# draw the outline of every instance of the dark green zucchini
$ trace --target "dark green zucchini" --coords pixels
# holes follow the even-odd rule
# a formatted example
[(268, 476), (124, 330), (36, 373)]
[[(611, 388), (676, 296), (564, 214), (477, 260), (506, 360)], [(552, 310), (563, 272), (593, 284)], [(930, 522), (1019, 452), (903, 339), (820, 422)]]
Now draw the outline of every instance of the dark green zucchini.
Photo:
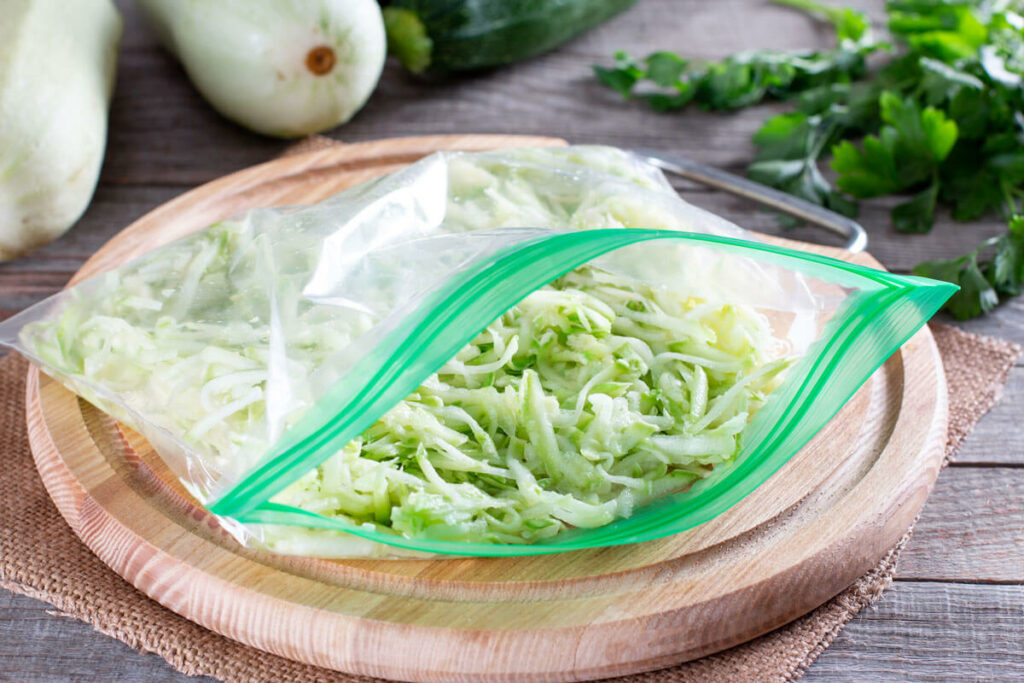
[(409, 70), (418, 73), (423, 71), (448, 72), (479, 70), (519, 61), (549, 50), (590, 29), (634, 4), (635, 0), (392, 0), (384, 10), (390, 52), (396, 55)]

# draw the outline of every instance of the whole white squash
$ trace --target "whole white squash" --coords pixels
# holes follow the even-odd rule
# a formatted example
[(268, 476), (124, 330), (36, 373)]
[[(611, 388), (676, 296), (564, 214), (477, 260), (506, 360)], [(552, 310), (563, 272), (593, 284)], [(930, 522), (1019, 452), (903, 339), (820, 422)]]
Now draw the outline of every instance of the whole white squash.
[(289, 138), (319, 132), (343, 123), (362, 107), (378, 82), (386, 55), (386, 39), (381, 11), (376, 0), (137, 0), (166, 46), (178, 57), (195, 87), (219, 113), (250, 129), (267, 135)]
[(0, 21), (0, 260), (9, 260), (55, 239), (77, 221), (93, 196), (106, 145), (108, 108), (113, 88), (118, 45), (122, 28), (121, 17), (110, 0), (3, 0)]

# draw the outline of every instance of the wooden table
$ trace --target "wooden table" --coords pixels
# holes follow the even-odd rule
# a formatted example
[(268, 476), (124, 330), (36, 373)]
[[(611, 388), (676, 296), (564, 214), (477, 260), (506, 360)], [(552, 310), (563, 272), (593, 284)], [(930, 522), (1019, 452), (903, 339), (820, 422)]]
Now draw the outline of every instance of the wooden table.
[[(859, 615), (810, 669), (807, 679), (1021, 680), (1024, 676), (1024, 445), (1018, 412), (1024, 398), (1024, 366), (1013, 368), (1002, 403), (986, 416), (965, 443), (957, 461), (943, 472), (900, 562), (897, 580), (876, 607)], [(702, 113), (659, 115), (619, 99), (593, 82), (588, 65), (608, 61), (615, 50), (675, 49), (693, 57), (719, 57), (743, 48), (826, 46), (825, 34), (811, 20), (758, 0), (643, 0), (629, 13), (551, 55), (489, 75), (435, 83), (415, 82), (389, 64), (376, 95), (353, 122), (329, 134), (350, 141), (400, 135), (475, 132), (557, 135), (573, 141), (662, 148), (740, 172), (753, 153), (749, 138), (771, 107), (727, 115)], [(197, 95), (174, 60), (161, 50), (129, 1), (119, 0), (125, 20), (107, 155), (100, 185), (89, 211), (68, 235), (25, 259), (0, 265), (0, 313), (10, 314), (58, 290), (98, 245), (143, 213), (194, 186), (279, 154), (288, 143), (257, 137), (220, 118)], [(0, 590), (0, 680), (62, 681), (66, 680), (187, 681), (154, 655), (142, 655), (80, 623), (50, 614), (51, 606)], [(860, 217), (871, 237), (870, 251), (892, 270), (905, 272), (920, 260), (957, 255), (1002, 229), (996, 220), (967, 226), (943, 218), (928, 237), (896, 235), (888, 224), (886, 203), (866, 205)], [(695, 188), (682, 188), (686, 198), (753, 229), (776, 233), (775, 218), (735, 199)], [(987, 317), (963, 327), (1024, 343), (1024, 299), (1011, 302)], [(858, 4), (881, 17), (881, 0), (861, 0)], [(808, 240), (822, 237), (809, 229), (795, 234)]]

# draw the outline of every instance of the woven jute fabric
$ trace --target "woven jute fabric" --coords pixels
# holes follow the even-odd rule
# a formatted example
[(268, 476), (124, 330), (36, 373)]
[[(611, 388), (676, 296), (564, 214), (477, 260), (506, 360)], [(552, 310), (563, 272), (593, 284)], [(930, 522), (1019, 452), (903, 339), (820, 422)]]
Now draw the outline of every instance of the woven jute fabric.
[[(62, 614), (91, 623), (95, 629), (144, 652), (154, 652), (184, 674), (209, 676), (228, 682), (344, 682), (372, 680), (328, 671), (261, 652), (201, 628), (152, 601), (105, 566), (74, 535), (51, 502), (36, 471), (27, 442), (24, 405), (26, 362), (13, 355), (0, 361), (0, 587), (51, 603)], [(871, 571), (827, 604), (784, 627), (741, 646), (669, 669), (617, 679), (624, 682), (780, 681), (797, 679), (854, 615), (877, 600), (892, 580), (898, 558), (911, 530)], [(932, 326), (946, 367), (950, 393), (950, 423), (946, 457), (951, 457), (977, 421), (994, 403), (1021, 348), (1009, 343), (966, 333), (944, 325)]]

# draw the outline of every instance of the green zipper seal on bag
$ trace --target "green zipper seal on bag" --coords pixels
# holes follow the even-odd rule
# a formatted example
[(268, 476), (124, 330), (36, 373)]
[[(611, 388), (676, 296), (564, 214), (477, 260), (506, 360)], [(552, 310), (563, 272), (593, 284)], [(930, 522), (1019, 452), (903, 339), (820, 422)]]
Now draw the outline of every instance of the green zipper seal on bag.
[(401, 322), (368, 356), (333, 386), (285, 435), (264, 462), (208, 508), (214, 513), (238, 518), (254, 509), (355, 438), (410, 393), (506, 310), (546, 283), (607, 252), (640, 241), (681, 234), (667, 231), (602, 230), (580, 232), (554, 233), (510, 246), (472, 265), (467, 271), (456, 275)]
[[(873, 372), (939, 309), (958, 288), (948, 283), (884, 272), (822, 256), (759, 243), (709, 235), (660, 230), (607, 229), (543, 235), (503, 249), (459, 272), (403, 319), (355, 368), (334, 384), (273, 447), (256, 468), (208, 507), (212, 513), (247, 523), (292, 525), (341, 531), (394, 546), (436, 553), (482, 556), (513, 556), (550, 553), (652, 540), (696, 526), (725, 511), (766, 480), (830, 420)], [(597, 257), (630, 244), (661, 239), (680, 240), (768, 262), (853, 290), (826, 325), (822, 335), (792, 368), (746, 429), (737, 460), (684, 490), (644, 506), (629, 517), (595, 529), (574, 529), (534, 545), (491, 544), (407, 538), (269, 501), (276, 494), (349, 443), (415, 389), (499, 316), (538, 288)]]

